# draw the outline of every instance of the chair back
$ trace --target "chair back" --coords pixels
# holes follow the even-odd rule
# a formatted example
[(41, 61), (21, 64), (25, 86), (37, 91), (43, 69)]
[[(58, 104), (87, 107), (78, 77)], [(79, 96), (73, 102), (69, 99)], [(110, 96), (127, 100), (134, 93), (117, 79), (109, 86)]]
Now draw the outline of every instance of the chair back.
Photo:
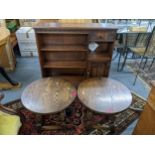
[(151, 34), (144, 32), (147, 31), (148, 31), (149, 23), (150, 25), (149, 21), (141, 21), (140, 19), (139, 23), (139, 27), (136, 26), (132, 26), (130, 27), (131, 31), (135, 32), (139, 31), (141, 33), (131, 33), (130, 35), (130, 32), (127, 36), (127, 40), (126, 38), (127, 42), (127, 46), (132, 47), (146, 47), (147, 41), (150, 35)]
[(129, 34), (131, 33), (127, 34), (125, 33), (123, 34), (119, 34), (117, 35), (117, 39), (115, 40), (118, 40), (115, 45), (117, 48), (125, 48), (126, 49), (131, 47), (135, 47), (136, 42), (138, 35), (137, 33), (133, 33)]
[(150, 57), (154, 58), (152, 57), (155, 57), (155, 27), (154, 27), (150, 35), (147, 43), (146, 48), (144, 55), (145, 56)]
[(130, 33), (132, 34), (128, 33), (130, 34), (126, 34), (126, 40), (125, 37), (124, 38), (124, 43), (126, 41), (126, 46), (129, 47), (135, 47), (135, 43), (137, 39), (138, 35), (137, 33)]
[(146, 47), (150, 34), (148, 33), (139, 33), (135, 42), (135, 47), (139, 47), (137, 48), (142, 47)]

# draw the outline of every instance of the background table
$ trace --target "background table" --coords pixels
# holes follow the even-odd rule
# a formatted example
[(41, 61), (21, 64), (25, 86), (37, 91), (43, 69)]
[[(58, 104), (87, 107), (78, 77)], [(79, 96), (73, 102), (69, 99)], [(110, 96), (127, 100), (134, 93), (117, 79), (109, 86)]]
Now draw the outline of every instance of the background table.
[[(152, 29), (149, 25), (148, 29), (146, 26), (146, 30), (145, 27), (137, 26), (130, 26), (137, 29), (133, 30), (135, 31), (130, 30), (129, 27), (120, 28), (117, 32), (117, 38), (119, 38), (118, 41), (119, 42), (116, 46), (116, 48), (120, 48), (124, 50), (121, 52), (120, 53), (118, 61), (118, 66), (117, 70), (120, 71), (122, 71), (126, 63), (127, 57), (129, 52), (130, 52), (128, 48), (133, 47), (143, 47), (147, 46), (145, 45), (147, 41), (147, 39), (151, 33), (152, 31)], [(120, 68), (120, 62), (122, 54), (124, 57), (124, 59), (122, 64)], [(138, 40), (142, 41), (141, 42), (139, 45)], [(144, 28), (144, 29), (140, 29), (143, 28)], [(140, 39), (141, 38), (143, 39)]]

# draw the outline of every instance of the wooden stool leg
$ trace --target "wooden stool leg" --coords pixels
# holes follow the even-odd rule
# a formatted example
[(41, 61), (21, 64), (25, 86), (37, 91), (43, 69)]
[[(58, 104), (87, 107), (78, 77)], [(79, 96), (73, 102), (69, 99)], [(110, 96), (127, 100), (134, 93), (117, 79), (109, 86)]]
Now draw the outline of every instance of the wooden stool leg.
[(114, 134), (115, 132), (115, 122), (116, 118), (115, 115), (109, 115), (110, 122), (110, 126), (111, 134)]
[(36, 120), (37, 118), (36, 125), (37, 129), (40, 133), (41, 132), (43, 124), (43, 115), (37, 114), (36, 115)]
[[(43, 117), (44, 117), (43, 115), (41, 119), (42, 121), (41, 126), (41, 130), (55, 130), (62, 129), (62, 126), (60, 125), (55, 125), (51, 123), (50, 125), (44, 125), (44, 124), (43, 120), (44, 121)], [(64, 120), (66, 116), (66, 112), (64, 111), (63, 110), (60, 114), (61, 121), (65, 121)]]

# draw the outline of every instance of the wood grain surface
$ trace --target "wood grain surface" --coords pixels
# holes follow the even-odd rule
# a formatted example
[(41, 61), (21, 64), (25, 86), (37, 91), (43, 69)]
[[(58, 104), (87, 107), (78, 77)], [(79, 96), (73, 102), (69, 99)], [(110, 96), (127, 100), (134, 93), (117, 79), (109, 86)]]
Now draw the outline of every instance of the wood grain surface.
[(155, 135), (155, 122), (154, 120), (155, 116), (155, 112), (149, 104), (147, 103), (145, 106), (143, 111), (142, 114), (141, 114), (137, 124), (133, 132), (133, 135)]
[(70, 82), (69, 84), (69, 82), (57, 77), (58, 78), (46, 78), (38, 80), (34, 82), (28, 86), (26, 88), (22, 94), (21, 99), (24, 106), (24, 107), (33, 112), (43, 114), (60, 112), (66, 108), (72, 103), (76, 96), (76, 90)]
[(103, 23), (54, 23), (50, 22), (44, 23), (41, 22), (39, 23), (38, 24), (34, 26), (34, 29), (46, 28), (47, 29), (53, 29), (57, 30), (56, 29), (66, 30), (68, 29), (77, 30), (81, 29), (80, 30), (90, 29), (88, 30), (96, 30), (97, 28), (97, 30), (101, 29), (99, 30), (105, 29), (110, 30), (114, 29), (112, 30), (117, 30), (117, 27), (114, 25), (108, 24), (110, 25)]
[(117, 113), (122, 111), (126, 109), (130, 106), (132, 99), (132, 97), (129, 89), (121, 83), (115, 80), (113, 80), (109, 78), (92, 78), (84, 81), (79, 85), (78, 92), (78, 96), (81, 101), (84, 105), (92, 110), (100, 113), (111, 114)]

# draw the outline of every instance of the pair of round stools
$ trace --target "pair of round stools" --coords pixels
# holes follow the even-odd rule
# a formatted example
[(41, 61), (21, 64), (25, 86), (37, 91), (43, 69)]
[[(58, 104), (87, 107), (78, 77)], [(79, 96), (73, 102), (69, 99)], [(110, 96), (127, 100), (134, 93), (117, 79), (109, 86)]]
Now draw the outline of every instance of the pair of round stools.
[(118, 113), (127, 109), (130, 105), (132, 101), (132, 96), (130, 90), (125, 86), (121, 83), (115, 80), (108, 78), (91, 78), (87, 79), (80, 83), (77, 90), (76, 89), (71, 83), (61, 78), (57, 77), (52, 77), (48, 78), (44, 78), (36, 81), (27, 86), (23, 92), (21, 98), (23, 106), (27, 109), (35, 113), (42, 114), (51, 114), (60, 112), (66, 109), (74, 100), (77, 95), (79, 99), (87, 108), (96, 112), (106, 114), (110, 114), (112, 115)]

